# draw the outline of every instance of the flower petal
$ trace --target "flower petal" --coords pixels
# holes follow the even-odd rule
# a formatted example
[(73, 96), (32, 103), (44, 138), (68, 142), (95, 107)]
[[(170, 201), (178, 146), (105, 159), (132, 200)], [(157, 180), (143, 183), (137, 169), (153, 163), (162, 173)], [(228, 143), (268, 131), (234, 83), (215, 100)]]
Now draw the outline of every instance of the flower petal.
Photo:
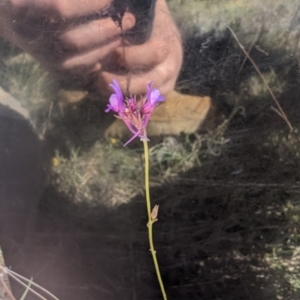
[(111, 95), (109, 101), (110, 103), (105, 111), (105, 112), (109, 112), (110, 110), (114, 110), (112, 111), (117, 112), (124, 111), (125, 107), (124, 106), (124, 100), (122, 92), (118, 83), (114, 78), (112, 85), (111, 83), (109, 86), (112, 87), (115, 93)]
[(164, 101), (165, 98), (161, 95), (158, 89), (151, 89), (151, 86), (152, 82), (150, 82), (147, 86), (146, 100), (141, 110), (143, 114), (152, 114), (152, 113), (154, 109), (158, 104), (160, 102)]
[(112, 87), (115, 93), (118, 98), (118, 99), (123, 101), (123, 95), (120, 87), (117, 81), (118, 80), (113, 79), (113, 83), (108, 86)]
[(151, 106), (155, 106), (154, 107), (160, 102), (164, 101), (165, 98), (161, 95), (158, 89), (151, 89), (152, 82), (150, 82), (147, 86), (147, 93), (146, 98), (147, 102), (150, 102)]
[(113, 110), (115, 112), (119, 112), (120, 108), (119, 110), (119, 101), (116, 94), (112, 94), (110, 97), (109, 102), (110, 102), (107, 106), (107, 110), (106, 108), (105, 112), (110, 112), (108, 111)]
[(147, 101), (150, 101), (151, 105), (154, 106), (155, 106), (160, 102), (164, 101), (165, 98), (161, 95), (158, 89), (153, 89), (150, 93), (150, 99)]

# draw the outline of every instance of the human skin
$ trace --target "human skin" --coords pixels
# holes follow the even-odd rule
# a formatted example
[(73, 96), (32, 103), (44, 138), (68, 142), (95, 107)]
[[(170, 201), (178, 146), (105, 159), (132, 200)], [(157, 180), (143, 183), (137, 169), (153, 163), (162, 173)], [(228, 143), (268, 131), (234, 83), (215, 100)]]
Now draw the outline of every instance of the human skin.
[(61, 77), (76, 78), (77, 82), (93, 82), (95, 88), (102, 92), (109, 92), (109, 85), (113, 79), (117, 79), (124, 94), (142, 94), (146, 92), (146, 86), (150, 81), (154, 82), (153, 87), (159, 88), (162, 94), (166, 95), (174, 88), (182, 62), (182, 51), (180, 34), (171, 17), (165, 0), (157, 0), (152, 30), (148, 39), (142, 44), (131, 44), (125, 34), (134, 27), (136, 20), (135, 16), (129, 11), (124, 14), (121, 27), (111, 18), (95, 19), (88, 21), (78, 21), (108, 6), (112, 0), (0, 0), (0, 35), (32, 55), (44, 65), (48, 70), (56, 73)]

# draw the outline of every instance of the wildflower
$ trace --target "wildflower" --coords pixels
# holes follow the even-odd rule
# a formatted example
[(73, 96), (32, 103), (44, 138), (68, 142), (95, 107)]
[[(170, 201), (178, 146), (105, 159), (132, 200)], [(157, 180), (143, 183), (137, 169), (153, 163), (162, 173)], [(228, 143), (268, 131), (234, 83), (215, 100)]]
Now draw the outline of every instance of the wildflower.
[(126, 142), (124, 146), (131, 142), (134, 138), (139, 137), (142, 139), (147, 139), (146, 132), (146, 127), (153, 112), (155, 108), (160, 102), (164, 101), (164, 97), (160, 93), (158, 89), (151, 89), (152, 81), (147, 86), (147, 91), (146, 95), (142, 97), (139, 101), (136, 100), (136, 96), (124, 99), (124, 98), (119, 85), (117, 81), (113, 79), (113, 83), (109, 86), (113, 88), (114, 92), (109, 99), (109, 103), (105, 112), (113, 111), (117, 113), (116, 117), (122, 119), (128, 128), (134, 135)]

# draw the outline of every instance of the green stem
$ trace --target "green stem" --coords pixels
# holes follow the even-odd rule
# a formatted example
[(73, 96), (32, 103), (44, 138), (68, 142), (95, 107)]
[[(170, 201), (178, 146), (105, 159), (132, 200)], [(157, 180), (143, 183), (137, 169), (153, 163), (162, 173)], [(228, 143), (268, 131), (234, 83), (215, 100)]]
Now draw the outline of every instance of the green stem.
[(145, 162), (145, 188), (146, 200), (148, 219), (148, 225), (147, 223), (150, 249), (152, 256), (156, 273), (157, 277), (163, 297), (164, 300), (167, 300), (167, 298), (163, 282), (161, 276), (159, 266), (156, 255), (156, 252), (154, 248), (153, 237), (153, 224), (156, 220), (151, 217), (151, 204), (150, 195), (149, 174), (149, 154), (148, 143), (146, 139), (143, 139), (144, 152)]

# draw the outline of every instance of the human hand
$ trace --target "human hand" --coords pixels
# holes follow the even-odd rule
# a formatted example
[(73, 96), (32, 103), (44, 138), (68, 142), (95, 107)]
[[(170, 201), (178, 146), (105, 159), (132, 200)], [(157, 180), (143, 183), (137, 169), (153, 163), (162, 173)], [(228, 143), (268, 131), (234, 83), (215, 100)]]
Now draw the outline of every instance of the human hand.
[(166, 95), (173, 90), (182, 64), (183, 53), (180, 34), (170, 14), (165, 0), (157, 0), (152, 32), (148, 40), (144, 43), (140, 45), (136, 45), (124, 44), (116, 49), (115, 54), (115, 60), (119, 66), (123, 67), (123, 73), (103, 70), (97, 73), (97, 79), (96, 83), (99, 89), (107, 89), (108, 85), (115, 79), (119, 82), (123, 93), (132, 95), (137, 94), (142, 94), (146, 92), (146, 85), (153, 80), (153, 86), (159, 89), (162, 94)]
[(135, 26), (135, 19), (132, 14), (125, 12), (122, 19), (122, 29), (111, 17), (101, 18), (101, 15), (107, 13), (109, 17), (112, 0), (4, 0), (0, 0), (0, 34), (5, 38), (29, 53), (39, 60), (46, 68), (59, 74), (85, 76), (90, 73), (100, 70), (103, 62), (107, 63), (112, 52), (122, 44), (121, 32), (129, 30)]
[(126, 38), (126, 32), (133, 28), (135, 24), (135, 17), (129, 12), (125, 12), (122, 21), (122, 30), (112, 18), (97, 19), (97, 15), (111, 4), (111, 0), (78, 0), (75, 5), (74, 0), (0, 0), (0, 34), (13, 43), (31, 54), (36, 58), (48, 69), (64, 77), (71, 76), (78, 79), (82, 82), (88, 82), (93, 78), (96, 87), (103, 91), (108, 91), (108, 86), (114, 78), (118, 80), (124, 93), (137, 94), (144, 94), (147, 82), (154, 81), (154, 86), (160, 89), (163, 95), (173, 90), (182, 62), (182, 51), (180, 35), (169, 13), (165, 0), (158, 0), (155, 9), (155, 15), (152, 32), (148, 41), (141, 45), (131, 45)]

